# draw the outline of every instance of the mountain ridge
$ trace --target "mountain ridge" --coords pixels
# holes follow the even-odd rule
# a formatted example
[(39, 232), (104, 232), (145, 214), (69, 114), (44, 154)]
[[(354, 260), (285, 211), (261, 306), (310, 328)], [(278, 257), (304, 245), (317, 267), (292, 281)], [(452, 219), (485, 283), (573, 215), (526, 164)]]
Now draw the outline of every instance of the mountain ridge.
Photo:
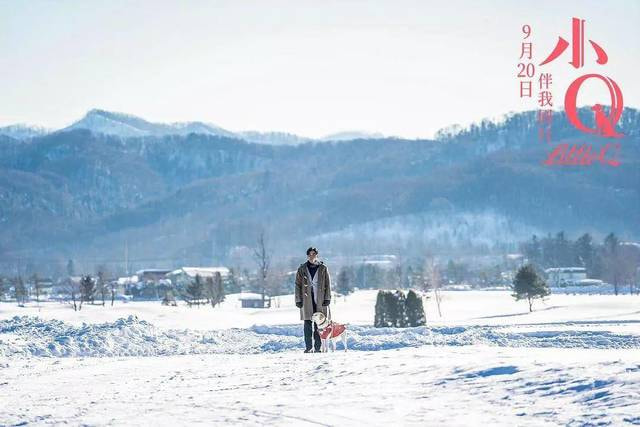
[(85, 129), (100, 134), (118, 136), (124, 138), (150, 136), (188, 135), (189, 133), (234, 137), (251, 142), (275, 145), (296, 145), (311, 142), (338, 141), (357, 139), (376, 138), (383, 138), (382, 133), (372, 133), (357, 131), (345, 131), (332, 134), (319, 138), (306, 137), (286, 132), (270, 131), (230, 131), (214, 124), (197, 121), (163, 123), (159, 122), (152, 122), (135, 115), (95, 108), (90, 110), (80, 119), (68, 126), (55, 130), (48, 129), (41, 127), (18, 124), (0, 127), (0, 134), (16, 139), (23, 140), (38, 136), (59, 132), (66, 132), (78, 129)]
[[(498, 125), (481, 124), (441, 140), (365, 139), (291, 145), (266, 145), (226, 136), (200, 134), (122, 137), (74, 129), (21, 141), (4, 137), (0, 150), (0, 269), (11, 270), (29, 260), (43, 260), (62, 267), (68, 258), (87, 264), (120, 259), (125, 240), (132, 259), (165, 260), (139, 266), (225, 263), (241, 248), (253, 245), (260, 230), (267, 230), (274, 253), (288, 254), (316, 239), (323, 243), (324, 253), (398, 253), (406, 255), (436, 247), (488, 254), (496, 248), (484, 246), (491, 234), (496, 235), (495, 247), (517, 249), (514, 245), (531, 233), (564, 230), (569, 234), (590, 231), (596, 238), (614, 230), (625, 240), (640, 239), (640, 223), (631, 220), (640, 210), (640, 115), (637, 110), (625, 110), (621, 129), (628, 135), (621, 140), (623, 165), (616, 168), (596, 164), (589, 167), (547, 167), (541, 164), (552, 147), (537, 140), (535, 112), (521, 113)], [(602, 144), (602, 140), (577, 132), (560, 114), (554, 118), (554, 142)]]

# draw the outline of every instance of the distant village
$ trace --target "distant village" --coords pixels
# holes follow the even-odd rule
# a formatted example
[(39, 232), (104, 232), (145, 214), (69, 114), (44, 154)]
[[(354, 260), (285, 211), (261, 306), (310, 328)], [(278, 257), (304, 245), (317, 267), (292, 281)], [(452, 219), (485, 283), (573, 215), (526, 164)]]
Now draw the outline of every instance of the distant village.
[[(511, 288), (516, 270), (527, 263), (532, 264), (551, 289), (566, 288), (611, 288), (614, 292), (640, 293), (640, 244), (633, 242), (621, 242), (613, 235), (609, 235), (601, 245), (594, 244), (586, 233), (572, 243), (559, 233), (539, 239), (535, 236), (521, 245), (521, 252), (495, 256), (450, 259), (427, 256), (410, 260), (393, 255), (329, 256), (326, 260), (331, 272), (333, 295), (347, 295), (355, 289), (414, 289), (427, 293), (433, 289), (462, 291), (471, 289), (506, 290)], [(175, 305), (179, 302), (192, 306), (210, 305), (214, 307), (230, 294), (240, 294), (238, 299), (242, 308), (266, 308), (279, 305), (280, 296), (289, 296), (293, 293), (297, 261), (289, 263), (289, 268), (258, 262), (258, 268), (253, 270), (218, 266), (186, 266), (174, 269), (142, 268), (131, 274), (112, 276), (104, 269), (98, 268), (93, 274), (76, 274), (73, 260), (68, 260), (67, 274), (56, 278), (41, 276), (36, 271), (29, 274), (0, 276), (0, 301), (11, 301), (20, 304), (31, 302), (56, 301), (72, 304), (75, 309), (85, 303), (105, 305), (136, 300), (157, 301), (167, 305)]]

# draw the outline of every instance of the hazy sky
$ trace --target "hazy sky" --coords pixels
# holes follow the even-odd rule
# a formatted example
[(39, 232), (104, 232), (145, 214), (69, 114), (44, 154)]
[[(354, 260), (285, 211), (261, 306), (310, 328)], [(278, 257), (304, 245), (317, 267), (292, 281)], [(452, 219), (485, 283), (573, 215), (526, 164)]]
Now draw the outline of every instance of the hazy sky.
[[(599, 43), (610, 56), (606, 66), (595, 65), (595, 53), (585, 45), (585, 68), (577, 71), (570, 66), (570, 50), (547, 67), (554, 77), (554, 95), (559, 109), (568, 84), (578, 76), (592, 71), (611, 76), (622, 88), (626, 105), (640, 107), (640, 1), (428, 1), (158, 1), (14, 1), (0, 0), (0, 126), (20, 122), (61, 128), (82, 117), (91, 107), (126, 112), (154, 121), (209, 121), (231, 130), (279, 130), (315, 137), (344, 130), (363, 130), (408, 137), (428, 137), (441, 127), (456, 123), (464, 124), (513, 111), (536, 108), (535, 101), (519, 99), (516, 74), (523, 24), (528, 22), (533, 27), (534, 58), (539, 62), (552, 50), (559, 35), (571, 42), (571, 16), (587, 19), (585, 37)], [(603, 88), (587, 84), (579, 102), (607, 101)]]

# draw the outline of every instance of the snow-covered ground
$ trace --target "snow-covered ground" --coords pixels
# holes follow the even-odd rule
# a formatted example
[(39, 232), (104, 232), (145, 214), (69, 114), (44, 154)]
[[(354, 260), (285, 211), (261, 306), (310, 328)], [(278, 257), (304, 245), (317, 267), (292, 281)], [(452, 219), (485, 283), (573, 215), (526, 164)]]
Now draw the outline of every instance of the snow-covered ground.
[(354, 425), (531, 425), (640, 424), (640, 296), (584, 295), (553, 295), (544, 303), (536, 302), (531, 314), (525, 302), (515, 302), (507, 291), (445, 291), (441, 319), (432, 299), (426, 303), (428, 327), (398, 329), (372, 327), (376, 291), (361, 291), (332, 303), (334, 319), (349, 324), (349, 353), (302, 354), (302, 328), (292, 296), (282, 296), (272, 309), (240, 309), (237, 296), (229, 296), (220, 308), (165, 307), (156, 302), (117, 302), (114, 307), (85, 305), (79, 313), (60, 303), (31, 304), (23, 308), (10, 303), (0, 303), (0, 424), (36, 423), (163, 425), (189, 424)]

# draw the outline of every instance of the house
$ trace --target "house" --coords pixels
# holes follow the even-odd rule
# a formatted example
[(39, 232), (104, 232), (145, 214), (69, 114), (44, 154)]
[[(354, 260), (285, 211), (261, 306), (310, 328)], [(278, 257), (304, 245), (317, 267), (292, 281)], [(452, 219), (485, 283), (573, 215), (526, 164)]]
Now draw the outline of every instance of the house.
[(50, 278), (37, 278), (37, 283), (35, 282), (35, 278), (31, 278), (26, 284), (28, 290), (32, 297), (32, 298), (36, 298), (36, 294), (39, 300), (47, 300), (53, 295), (54, 291), (54, 281)]
[(71, 276), (67, 277), (58, 279), (57, 283), (52, 287), (51, 293), (51, 297), (55, 299), (64, 299), (73, 293), (79, 294), (80, 290), (80, 285), (82, 276)]
[(214, 278), (217, 273), (220, 273), (223, 280), (230, 275), (230, 270), (225, 267), (182, 267), (166, 274), (166, 278), (170, 279), (174, 286), (179, 289), (183, 289), (185, 285), (193, 281), (198, 276), (203, 280), (210, 278)]
[(560, 267), (558, 268), (549, 268), (545, 269), (545, 272), (549, 281), (549, 285), (553, 287), (563, 287), (577, 284), (581, 281), (587, 279), (586, 269), (582, 267)]
[(241, 293), (238, 298), (241, 302), (241, 308), (271, 308), (271, 300), (269, 296), (265, 295), (264, 301), (261, 294), (255, 293)]
[(138, 281), (143, 282), (157, 282), (166, 278), (166, 274), (170, 273), (173, 270), (165, 269), (143, 269), (138, 271), (134, 274), (138, 277)]
[(138, 275), (133, 275), (131, 276), (118, 277), (116, 284), (118, 293), (122, 293), (124, 295), (133, 295), (137, 293), (136, 291), (138, 282)]
[(135, 275), (131, 277), (136, 279), (128, 289), (128, 293), (135, 298), (142, 299), (160, 299), (165, 294), (165, 290), (172, 287), (172, 282), (165, 276), (172, 271), (168, 269), (143, 269), (136, 271)]

